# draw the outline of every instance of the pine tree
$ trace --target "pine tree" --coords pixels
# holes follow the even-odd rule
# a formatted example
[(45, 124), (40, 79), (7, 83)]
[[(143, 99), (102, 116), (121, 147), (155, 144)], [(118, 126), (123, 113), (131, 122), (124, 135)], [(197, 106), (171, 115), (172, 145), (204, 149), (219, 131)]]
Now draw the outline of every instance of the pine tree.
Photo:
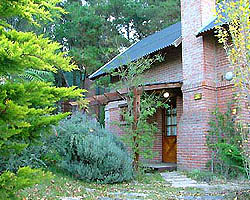
[[(59, 113), (55, 112), (57, 102), (69, 99), (74, 99), (83, 97), (84, 90), (77, 89), (73, 87), (69, 88), (58, 88), (48, 83), (40, 81), (25, 81), (14, 78), (24, 74), (28, 69), (35, 70), (50, 71), (55, 73), (59, 70), (70, 71), (78, 67), (70, 62), (70, 57), (65, 53), (60, 52), (61, 46), (57, 43), (53, 42), (42, 35), (38, 36), (31, 32), (23, 32), (15, 30), (8, 22), (8, 19), (16, 17), (22, 18), (34, 25), (39, 25), (39, 21), (49, 20), (63, 12), (61, 8), (56, 6), (61, 0), (1, 0), (0, 7), (0, 167), (0, 199), (14, 199), (16, 191), (39, 182), (47, 176), (40, 170), (31, 169), (27, 167), (21, 168), (16, 172), (4, 171), (3, 167), (6, 160), (8, 160), (10, 154), (14, 154), (21, 153), (23, 149), (40, 137), (41, 131), (45, 132), (50, 130), (51, 126), (67, 116), (70, 113)], [(82, 104), (86, 105), (84, 99)]]

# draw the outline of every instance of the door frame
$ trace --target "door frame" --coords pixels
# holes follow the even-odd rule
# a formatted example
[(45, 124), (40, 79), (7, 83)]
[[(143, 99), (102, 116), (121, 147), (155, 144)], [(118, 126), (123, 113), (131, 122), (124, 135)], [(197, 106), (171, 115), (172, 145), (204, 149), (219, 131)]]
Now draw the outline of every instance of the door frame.
[[(167, 137), (168, 138), (173, 141), (173, 139), (176, 146), (175, 155), (176, 153), (174, 160), (175, 161), (169, 161), (167, 162), (177, 163), (177, 132), (178, 122), (175, 123), (177, 123), (176, 128), (176, 136), (168, 136), (164, 135), (166, 134), (166, 109), (164, 108), (162, 108), (162, 162), (166, 162), (165, 161), (164, 155), (165, 151), (164, 147), (165, 145), (164, 139), (165, 141)], [(178, 113), (176, 113), (176, 119), (177, 121), (177, 117)], [(175, 96), (174, 99), (175, 97), (175, 101), (177, 100)], [(176, 110), (177, 108), (177, 104), (176, 105)], [(178, 102), (174, 102), (176, 103)]]

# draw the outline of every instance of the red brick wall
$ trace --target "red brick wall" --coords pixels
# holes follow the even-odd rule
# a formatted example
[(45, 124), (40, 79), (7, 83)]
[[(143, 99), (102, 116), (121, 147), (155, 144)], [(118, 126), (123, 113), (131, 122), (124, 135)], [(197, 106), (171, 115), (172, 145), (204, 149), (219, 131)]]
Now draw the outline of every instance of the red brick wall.
[(216, 74), (217, 98), (217, 103), (220, 109), (220, 111), (225, 112), (227, 109), (228, 103), (231, 103), (233, 97), (232, 94), (232, 90), (233, 84), (230, 82), (225, 80), (225, 76), (226, 72), (231, 71), (230, 65), (225, 51), (222, 45), (218, 43), (216, 38), (215, 37), (216, 43)]
[(153, 150), (156, 154), (156, 156), (149, 162), (161, 162), (162, 160), (162, 122), (163, 124), (162, 117), (162, 109), (158, 109), (156, 113), (155, 112), (154, 116), (149, 120), (153, 122), (157, 122), (157, 124), (158, 131), (155, 135), (155, 138)]
[(145, 78), (147, 81), (148, 82), (176, 82), (181, 81), (183, 80), (182, 63), (181, 44), (180, 47), (176, 48), (172, 48), (167, 51), (166, 52), (165, 60), (161, 63), (153, 66), (145, 73)]
[[(206, 146), (206, 135), (209, 129), (208, 122), (211, 116), (211, 110), (215, 106), (216, 100), (215, 62), (216, 64), (215, 44), (213, 38), (209, 37), (196, 37), (195, 34), (208, 18), (212, 16), (211, 8), (215, 6), (215, 1), (211, 0), (182, 0), (181, 3), (182, 25), (182, 35), (183, 39), (182, 44), (183, 78), (184, 78), (182, 90), (183, 92), (183, 114), (180, 121), (179, 130), (177, 152), (177, 164), (179, 169), (191, 169), (196, 168), (203, 169), (209, 159), (210, 155)], [(194, 99), (195, 94), (202, 94), (202, 99), (198, 100)]]
[[(233, 86), (232, 82), (226, 81), (224, 75), (225, 77), (226, 72), (234, 70), (230, 67), (230, 66), (225, 50), (224, 50), (222, 45), (217, 42), (216, 45), (216, 64), (217, 84), (218, 97), (217, 95), (218, 103), (218, 105), (220, 109), (220, 111), (225, 112), (226, 112), (228, 105), (228, 103), (231, 103), (233, 99), (233, 94), (235, 94), (235, 91), (233, 91)], [(241, 103), (240, 108), (241, 106), (241, 108), (238, 114), (240, 120), (242, 120), (247, 123), (250, 124), (250, 110), (248, 106), (247, 101), (245, 98)], [(250, 133), (248, 136), (248, 153), (250, 156)], [(231, 106), (235, 107), (235, 104)]]
[[(106, 111), (105, 115), (109, 115), (107, 116), (109, 117), (105, 116), (105, 127), (107, 128), (113, 133), (117, 135), (121, 135), (125, 133), (122, 130), (121, 126), (118, 125), (119, 122), (120, 124), (121, 116), (121, 111), (119, 107), (119, 103), (120, 104), (124, 103), (124, 101), (113, 101), (115, 102), (111, 102), (106, 106), (105, 111)], [(108, 114), (107, 112), (108, 110)]]
[(181, 124), (181, 120), (183, 112), (183, 96), (177, 96), (176, 102), (177, 114), (177, 157), (178, 159), (178, 155), (179, 149), (178, 150), (180, 143), (179, 145), (179, 141), (181, 141), (181, 137), (182, 138), (180, 134), (181, 134), (180, 126)]
[[(204, 169), (208, 160), (210, 159), (210, 155), (206, 146), (206, 135), (209, 129), (208, 121), (212, 118), (211, 113), (217, 105), (221, 111), (226, 111), (228, 103), (232, 101), (232, 93), (233, 84), (225, 80), (225, 73), (231, 70), (225, 51), (222, 46), (218, 43), (217, 38), (210, 34), (209, 34), (196, 38), (194, 34), (204, 23), (213, 13), (208, 10), (214, 6), (214, 0), (182, 0), (182, 19), (183, 49), (182, 53), (183, 67), (183, 73), (184, 81), (182, 89), (183, 93), (184, 101), (183, 113), (180, 124), (180, 130), (178, 138), (178, 168), (189, 169), (197, 168)], [(202, 100), (195, 100), (194, 95), (198, 93), (202, 94)], [(250, 115), (244, 109), (243, 112), (245, 117), (249, 119)]]
[[(195, 88), (184, 93), (183, 105), (183, 113), (179, 127), (179, 134), (177, 139), (178, 143), (177, 148), (177, 160), (178, 168), (186, 169), (199, 168), (204, 168), (210, 156), (207, 150), (206, 143), (206, 135), (209, 128), (208, 122), (211, 116), (210, 114), (210, 110), (214, 105), (215, 93), (213, 89), (207, 88)], [(194, 100), (194, 93), (202, 93), (202, 100)]]

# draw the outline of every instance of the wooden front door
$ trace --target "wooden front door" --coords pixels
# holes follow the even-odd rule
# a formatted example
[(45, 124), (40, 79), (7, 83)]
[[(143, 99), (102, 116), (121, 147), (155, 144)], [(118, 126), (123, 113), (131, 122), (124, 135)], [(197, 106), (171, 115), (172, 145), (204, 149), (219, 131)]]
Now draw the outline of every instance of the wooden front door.
[(169, 106), (169, 108), (167, 109), (163, 109), (162, 114), (163, 125), (162, 130), (163, 130), (162, 152), (162, 158), (163, 162), (167, 162), (176, 163), (177, 161), (177, 116), (176, 103), (176, 99), (172, 98), (174, 99), (170, 99)]

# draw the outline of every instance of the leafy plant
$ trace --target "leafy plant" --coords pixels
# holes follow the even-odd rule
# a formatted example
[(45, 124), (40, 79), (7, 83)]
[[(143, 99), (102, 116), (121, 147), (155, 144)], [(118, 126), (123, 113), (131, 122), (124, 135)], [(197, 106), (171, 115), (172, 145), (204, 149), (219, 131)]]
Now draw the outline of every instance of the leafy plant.
[(133, 176), (132, 161), (123, 143), (116, 137), (103, 128), (94, 120), (80, 113), (76, 113), (69, 119), (63, 120), (57, 128), (58, 137), (56, 145), (58, 149), (62, 159), (60, 166), (78, 178), (87, 181), (92, 181), (100, 183), (116, 183), (130, 180)]
[(18, 170), (16, 174), (13, 173), (9, 171), (5, 171), (0, 177), (0, 199), (8, 200), (17, 199), (16, 194), (16, 192), (24, 188), (29, 187), (37, 183), (40, 183), (51, 178), (52, 178), (52, 174), (48, 172), (46, 173), (39, 169), (32, 169), (28, 167), (23, 167)]
[[(157, 109), (165, 107), (166, 109), (168, 106), (165, 101), (162, 97), (162, 95), (158, 95), (154, 93), (148, 94), (144, 91), (140, 99), (140, 113), (138, 117), (137, 127), (135, 131), (133, 127), (134, 121), (133, 113), (132, 113), (127, 110), (121, 113), (123, 116), (125, 123), (119, 125), (123, 129), (125, 133), (122, 137), (125, 142), (130, 148), (135, 155), (136, 151), (140, 156), (140, 159), (143, 160), (152, 159), (157, 154), (153, 151), (153, 147), (155, 139), (155, 135), (158, 131), (156, 122), (150, 122), (149, 120), (157, 111)], [(133, 104), (127, 107), (133, 107)]]
[(217, 22), (222, 23), (227, 22), (227, 26), (217, 26), (217, 37), (219, 38), (219, 42), (224, 45), (223, 46), (226, 51), (231, 67), (234, 73), (233, 81), (237, 90), (238, 96), (237, 100), (241, 101), (246, 98), (249, 104), (250, 100), (250, 88), (249, 84), (250, 80), (250, 44), (249, 39), (250, 35), (249, 31), (250, 27), (249, 18), (250, 4), (248, 0), (233, 1), (225, 0), (221, 0), (218, 6), (217, 12), (218, 18)]
[(241, 150), (244, 157), (244, 164), (245, 172), (250, 180), (250, 152), (249, 147), (250, 129), (249, 118), (250, 92), (250, 39), (249, 41), (250, 35), (250, 28), (249, 17), (250, 5), (249, 0), (242, 0), (234, 1), (224, 0), (220, 0), (218, 6), (217, 12), (218, 18), (218, 22), (221, 23), (227, 22), (225, 26), (217, 26), (217, 37), (219, 38), (219, 42), (224, 45), (223, 46), (227, 54), (228, 59), (230, 63), (230, 67), (233, 72), (233, 81), (235, 89), (234, 91), (236, 95), (236, 101), (239, 111), (236, 115), (237, 117), (237, 122), (241, 128), (237, 129), (241, 132), (242, 142)]
[(153, 93), (150, 94), (143, 91), (143, 87), (149, 80), (144, 78), (144, 72), (150, 68), (153, 64), (162, 61), (162, 56), (158, 55), (151, 58), (143, 58), (133, 62), (131, 62), (126, 65), (119, 68), (111, 73), (115, 78), (115, 76), (119, 77), (119, 81), (112, 84), (115, 89), (127, 90), (123, 97), (127, 104), (127, 108), (126, 112), (123, 112), (124, 119), (126, 123), (125, 124), (120, 124), (125, 133), (125, 140), (129, 146), (132, 151), (134, 160), (134, 167), (138, 172), (139, 166), (139, 162), (140, 158), (145, 159), (152, 158), (154, 155), (152, 149), (154, 142), (154, 135), (157, 131), (157, 127), (155, 123), (149, 123), (149, 118), (153, 116), (156, 112), (157, 108), (164, 107), (168, 107), (160, 96)]
[(31, 81), (37, 81), (50, 82), (54, 82), (54, 76), (52, 72), (45, 71), (32, 69), (29, 69), (24, 72), (24, 73), (19, 75), (19, 76), (22, 80)]
[(209, 133), (207, 137), (207, 144), (212, 153), (211, 168), (212, 171), (225, 176), (226, 177), (234, 177), (240, 174), (244, 173), (244, 164), (243, 166), (244, 159), (242, 155), (242, 151), (240, 147), (242, 143), (241, 137), (240, 133), (237, 128), (237, 124), (235, 124), (234, 120), (230, 106), (229, 106), (226, 113), (221, 113), (217, 107), (213, 113), (214, 117), (210, 120), (210, 129)]
[(32, 168), (46, 168), (56, 164), (61, 158), (58, 153), (55, 143), (58, 137), (54, 134), (48, 133), (50, 134), (43, 133), (47, 131), (48, 130), (44, 130), (41, 135), (41, 138), (37, 139), (35, 143), (31, 143), (24, 149), (19, 153), (9, 155), (8, 157), (0, 156), (1, 165), (0, 167), (0, 171), (6, 171), (17, 172), (20, 167), (28, 167), (28, 166)]

